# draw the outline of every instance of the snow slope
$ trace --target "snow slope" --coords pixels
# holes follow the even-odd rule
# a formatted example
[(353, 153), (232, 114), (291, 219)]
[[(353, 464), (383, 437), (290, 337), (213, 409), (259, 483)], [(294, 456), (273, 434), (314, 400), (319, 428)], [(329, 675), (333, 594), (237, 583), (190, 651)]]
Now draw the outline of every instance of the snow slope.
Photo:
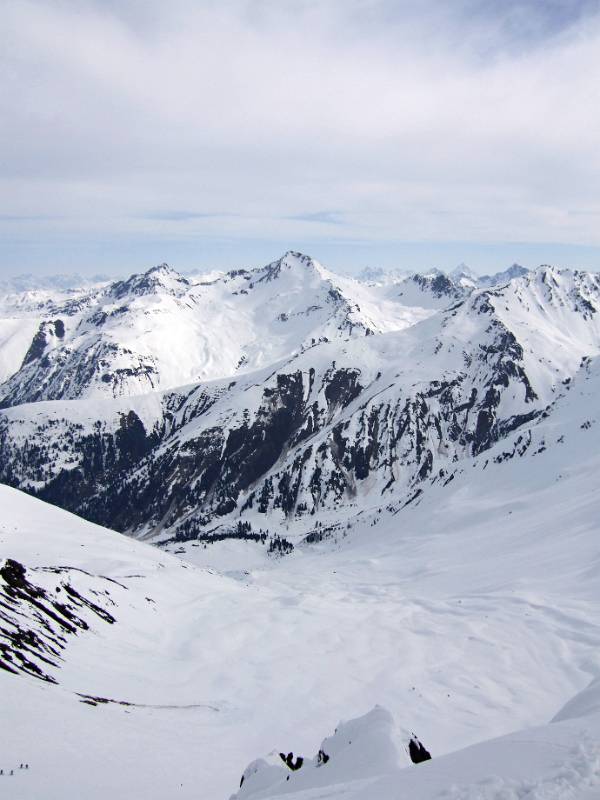
[(39, 325), (39, 320), (27, 318), (11, 317), (0, 319), (0, 383), (6, 382), (20, 367)]
[[(379, 764), (374, 772), (346, 775), (315, 767), (319, 784), (285, 781), (301, 800), (317, 797), (378, 798), (405, 796), (425, 798), (577, 797), (597, 790), (599, 730), (595, 689), (573, 698), (600, 674), (600, 612), (597, 483), (600, 429), (592, 406), (600, 388), (600, 368), (589, 360), (547, 412), (467, 463), (456, 463), (451, 481), (428, 481), (421, 496), (404, 508), (365, 508), (343, 529), (314, 545), (301, 545), (285, 558), (269, 557), (260, 543), (237, 543), (254, 549), (254, 567), (229, 541), (204, 547), (183, 544), (185, 561), (85, 522), (6, 487), (0, 487), (2, 555), (24, 564), (29, 581), (59, 603), (67, 584), (115, 618), (112, 624), (73, 600), (73, 609), (90, 627), (68, 635), (56, 666), (44, 665), (58, 684), (0, 670), (2, 717), (11, 721), (0, 768), (29, 762), (30, 770), (13, 776), (14, 798), (167, 796), (224, 798), (236, 790), (246, 764), (273, 750), (313, 757), (322, 738), (343, 719), (360, 716), (377, 704), (385, 706), (403, 729), (415, 732), (433, 756), (432, 762), (400, 769)], [(511, 736), (456, 753), (460, 749), (506, 733)], [(567, 703), (556, 723), (546, 724)], [(217, 573), (211, 562), (228, 568)]]
[[(64, 297), (36, 292), (5, 304), (0, 331), (6, 375), (0, 424), (0, 470), (4, 481), (159, 544), (160, 549), (110, 531), (5, 486), (0, 486), (0, 708), (5, 734), (0, 746), (0, 784), (15, 798), (225, 798), (237, 790), (246, 765), (272, 751), (266, 782), (248, 770), (239, 797), (351, 798), (591, 798), (598, 789), (600, 643), (599, 522), (600, 279), (594, 274), (542, 268), (481, 290), (457, 284), (437, 273), (367, 286), (332, 275), (308, 257), (292, 253), (265, 268), (192, 281), (164, 267), (110, 285)], [(327, 733), (330, 761), (312, 762), (289, 776), (278, 752), (314, 757)], [(434, 758), (411, 767), (404, 751), (407, 732), (415, 732)]]
[(557, 724), (549, 724), (485, 742), (441, 758), (411, 767), (403, 767), (390, 715), (379, 706), (359, 719), (339, 724), (334, 735), (321, 743), (320, 753), (332, 753), (326, 764), (316, 758), (294, 773), (281, 766), (268, 770), (266, 761), (255, 762), (246, 770), (244, 783), (231, 800), (276, 800), (283, 797), (292, 800), (311, 800), (343, 797), (347, 800), (395, 800), (399, 797), (417, 797), (421, 800), (522, 800), (592, 800), (600, 794), (600, 714), (589, 701), (591, 692), (597, 696), (598, 688), (596, 681), (592, 687), (576, 696), (568, 706), (577, 705), (577, 712), (557, 715), (565, 720)]

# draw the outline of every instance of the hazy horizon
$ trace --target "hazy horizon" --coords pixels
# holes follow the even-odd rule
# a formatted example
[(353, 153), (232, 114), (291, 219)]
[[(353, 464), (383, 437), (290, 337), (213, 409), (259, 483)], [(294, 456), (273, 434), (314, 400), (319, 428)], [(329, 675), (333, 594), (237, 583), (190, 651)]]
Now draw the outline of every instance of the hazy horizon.
[[(101, 270), (88, 269), (26, 270), (12, 273), (8, 271), (0, 277), (0, 283), (23, 281), (26, 285), (28, 279), (41, 282), (63, 279), (64, 286), (71, 286), (70, 281), (81, 278), (91, 282), (125, 279), (134, 274), (142, 273), (164, 264), (184, 275), (207, 274), (214, 272), (225, 272), (242, 268), (249, 269), (261, 268), (283, 256), (285, 251), (279, 251), (274, 257), (252, 262), (244, 262), (218, 265), (213, 263), (180, 265), (168, 260), (156, 260), (151, 263), (143, 263), (135, 269), (123, 264), (121, 268)], [(334, 273), (351, 277), (359, 275), (369, 270), (380, 270), (384, 273), (423, 273), (436, 270), (449, 274), (462, 267), (478, 276), (489, 275), (500, 272), (517, 265), (533, 271), (538, 267), (548, 265), (559, 268), (597, 270), (597, 268), (542, 260), (528, 263), (522, 260), (512, 260), (484, 269), (480, 265), (474, 265), (463, 260), (445, 265), (437, 263), (406, 264), (396, 263), (385, 265), (372, 262), (353, 267), (342, 263), (336, 266), (316, 257), (312, 252), (299, 251), (314, 258)]]

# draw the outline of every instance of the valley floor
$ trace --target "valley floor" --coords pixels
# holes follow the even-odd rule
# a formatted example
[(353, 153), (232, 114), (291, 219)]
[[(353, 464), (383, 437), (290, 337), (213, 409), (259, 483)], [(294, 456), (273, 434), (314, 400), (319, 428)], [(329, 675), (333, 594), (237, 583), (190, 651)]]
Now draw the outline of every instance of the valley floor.
[[(469, 751), (441, 758), (474, 743), (548, 722), (563, 705), (600, 673), (600, 550), (596, 537), (597, 503), (593, 474), (585, 463), (559, 486), (548, 481), (548, 469), (514, 489), (532, 467), (523, 459), (508, 470), (456, 480), (453, 492), (431, 493), (432, 506), (396, 516), (365, 512), (341, 543), (299, 547), (284, 559), (269, 559), (260, 545), (228, 541), (206, 548), (189, 546), (181, 558), (108, 531), (1, 486), (0, 552), (26, 565), (28, 578), (54, 592), (57, 579), (40, 568), (69, 564), (68, 581), (82, 593), (93, 592), (116, 619), (113, 625), (97, 619), (67, 642), (58, 668), (49, 671), (59, 685), (0, 670), (2, 727), (0, 792), (19, 800), (202, 798), (220, 800), (235, 792), (246, 763), (274, 749), (313, 756), (320, 741), (343, 719), (359, 716), (377, 704), (387, 707), (402, 726), (414, 730), (435, 758), (429, 764), (406, 768), (400, 777), (382, 778), (377, 790), (354, 783), (329, 794), (320, 789), (299, 794), (298, 798), (464, 798), (587, 797), (543, 785), (544, 778), (564, 762), (581, 790), (596, 779), (600, 726), (596, 717), (517, 735), (505, 745), (489, 743), (485, 758)], [(542, 781), (538, 793), (527, 794), (528, 781)], [(522, 753), (512, 742), (529, 742)]]

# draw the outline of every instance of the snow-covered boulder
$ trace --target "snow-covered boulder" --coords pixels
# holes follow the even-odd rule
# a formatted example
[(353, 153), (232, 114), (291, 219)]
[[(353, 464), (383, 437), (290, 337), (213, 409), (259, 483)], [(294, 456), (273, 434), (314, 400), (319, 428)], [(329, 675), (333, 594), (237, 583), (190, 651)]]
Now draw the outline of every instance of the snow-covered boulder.
[(384, 708), (378, 705), (365, 715), (339, 724), (332, 735), (323, 740), (314, 758), (304, 758), (274, 751), (265, 758), (253, 761), (244, 771), (239, 791), (230, 800), (256, 800), (274, 795), (383, 776), (410, 764), (416, 754), (415, 760), (427, 760), (430, 756), (415, 734), (396, 726), (392, 715)]

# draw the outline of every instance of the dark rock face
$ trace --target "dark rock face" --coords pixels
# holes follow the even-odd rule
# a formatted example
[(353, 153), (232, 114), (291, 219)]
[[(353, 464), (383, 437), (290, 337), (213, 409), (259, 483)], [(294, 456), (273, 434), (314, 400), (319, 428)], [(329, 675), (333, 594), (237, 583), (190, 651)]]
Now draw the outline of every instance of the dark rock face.
[(449, 277), (441, 273), (433, 276), (416, 274), (410, 279), (424, 291), (428, 292), (436, 298), (447, 298), (448, 301), (462, 299), (466, 293), (461, 287), (454, 284)]
[(43, 356), (48, 345), (52, 342), (53, 338), (60, 340), (64, 338), (65, 332), (65, 328), (64, 323), (60, 318), (52, 322), (42, 322), (39, 327), (25, 356), (23, 362), (21, 369), (26, 366), (40, 360)]
[[(511, 430), (534, 417), (539, 411), (506, 420), (498, 417), (498, 407), (505, 387), (521, 385), (524, 398), (533, 405), (535, 395), (523, 370), (519, 345), (504, 329), (492, 327), (494, 344), (479, 349), (471, 374), (480, 374), (485, 366), (486, 383), (475, 387), (468, 371), (450, 380), (435, 380), (404, 396), (392, 385), (379, 388), (376, 381), (368, 390), (359, 369), (332, 365), (318, 376), (315, 370), (280, 372), (264, 382), (256, 410), (241, 409), (222, 426), (201, 424), (222, 397), (234, 396), (238, 389), (235, 382), (211, 392), (201, 389), (165, 396), (162, 421), (149, 432), (133, 410), (120, 415), (117, 428), (99, 422), (90, 432), (66, 420), (55, 420), (55, 430), (43, 425), (25, 442), (13, 439), (11, 425), (0, 417), (0, 480), (26, 489), (34, 481), (38, 496), (116, 530), (129, 531), (160, 525), (171, 530), (176, 540), (203, 537), (206, 526), (223, 525), (237, 535), (226, 518), (254, 509), (266, 515), (278, 510), (290, 518), (353, 499), (369, 476), (377, 474), (383, 495), (401, 488), (407, 498), (418, 496), (418, 484), (435, 478), (454, 452), (480, 453)], [(48, 469), (64, 448), (73, 457), (67, 468)], [(289, 543), (279, 539), (268, 544), (275, 555), (287, 552)], [(315, 531), (314, 542), (322, 539), (323, 531)]]
[[(105, 622), (112, 624), (116, 620), (108, 611), (76, 590), (67, 577), (60, 580), (60, 586), (52, 593), (32, 582), (26, 569), (21, 563), (12, 559), (7, 559), (0, 568), (0, 668), (15, 674), (24, 673), (48, 682), (57, 683), (56, 679), (49, 673), (49, 669), (59, 667), (62, 658), (61, 653), (67, 645), (68, 637), (89, 629), (89, 625), (81, 612), (86, 610)], [(68, 576), (69, 568), (53, 568), (58, 575)]]
[(279, 753), (280, 757), (282, 760), (290, 770), (295, 771), (299, 770), (302, 766), (304, 762), (304, 758), (301, 756), (297, 756), (294, 760), (294, 756), (292, 752), (290, 752), (286, 755), (283, 753)]
[(23, 367), (41, 358), (44, 353), (47, 344), (46, 333), (46, 327), (43, 322), (35, 335), (23, 361)]
[(413, 763), (417, 764), (432, 759), (430, 754), (419, 740), (415, 738), (410, 738), (409, 747), (409, 755)]
[(344, 408), (361, 393), (363, 388), (360, 384), (358, 380), (360, 376), (360, 370), (356, 369), (345, 369), (341, 370), (330, 370), (325, 376), (325, 396), (329, 408), (336, 406)]
[[(158, 436), (152, 433), (147, 434), (141, 421), (133, 410), (121, 416), (119, 426), (114, 432), (107, 433), (98, 427), (93, 433), (78, 436), (76, 430), (72, 431), (70, 441), (76, 442), (79, 455), (79, 465), (77, 469), (61, 469), (37, 494), (41, 499), (80, 514), (82, 508), (86, 508), (86, 517), (97, 522), (113, 517), (121, 529), (128, 527), (124, 520), (128, 520), (131, 512), (129, 506), (120, 508), (119, 504), (127, 499), (118, 489), (131, 473), (158, 442)], [(144, 487), (139, 486), (139, 501), (144, 497)], [(156, 491), (156, 485), (146, 487), (146, 491)]]

